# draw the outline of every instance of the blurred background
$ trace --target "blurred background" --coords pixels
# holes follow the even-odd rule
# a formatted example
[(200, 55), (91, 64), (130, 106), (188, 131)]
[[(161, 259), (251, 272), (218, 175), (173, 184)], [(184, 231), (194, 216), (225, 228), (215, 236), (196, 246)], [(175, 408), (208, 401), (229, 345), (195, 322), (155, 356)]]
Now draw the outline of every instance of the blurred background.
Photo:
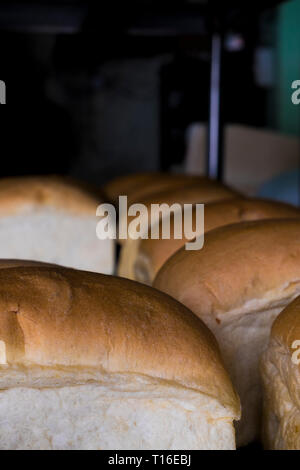
[(6, 106), (1, 109), (1, 176), (54, 173), (79, 177), (100, 186), (115, 176), (133, 172), (157, 170), (209, 175), (223, 180), (247, 194), (264, 196), (299, 204), (300, 119), (299, 106), (292, 103), (292, 82), (300, 79), (300, 0), (280, 1), (219, 2), (204, 0), (152, 0), (95, 2), (66, 1), (40, 2), (0, 2), (0, 34), (1, 48), (0, 79), (6, 83)]

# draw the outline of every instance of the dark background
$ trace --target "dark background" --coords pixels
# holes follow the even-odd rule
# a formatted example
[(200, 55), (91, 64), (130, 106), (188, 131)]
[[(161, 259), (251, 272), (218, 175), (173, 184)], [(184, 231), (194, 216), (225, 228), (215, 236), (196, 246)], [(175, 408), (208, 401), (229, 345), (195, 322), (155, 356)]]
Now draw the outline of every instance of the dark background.
[(186, 130), (192, 122), (207, 122), (209, 113), (210, 36), (214, 21), (218, 21), (225, 35), (223, 78), (223, 98), (222, 117), (224, 121), (260, 127), (272, 127), (273, 110), (270, 106), (270, 90), (256, 82), (254, 65), (255, 53), (259, 47), (272, 45), (278, 9), (270, 6), (279, 2), (193, 2), (185, 1), (159, 2), (142, 0), (138, 2), (102, 2), (101, 7), (92, 2), (46, 2), (0, 3), (0, 32), (1, 52), (0, 79), (5, 81), (7, 90), (7, 106), (1, 109), (1, 165), (0, 176), (49, 173), (72, 174), (101, 184), (113, 176), (131, 171), (171, 168), (182, 163), (186, 145)]

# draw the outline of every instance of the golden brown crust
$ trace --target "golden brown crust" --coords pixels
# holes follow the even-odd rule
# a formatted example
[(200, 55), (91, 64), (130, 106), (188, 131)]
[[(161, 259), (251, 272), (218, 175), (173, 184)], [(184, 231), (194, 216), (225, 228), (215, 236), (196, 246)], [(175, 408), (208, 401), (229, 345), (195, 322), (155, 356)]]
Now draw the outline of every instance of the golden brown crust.
[(108, 199), (117, 204), (119, 195), (128, 195), (128, 205), (135, 203), (143, 203), (147, 204), (157, 193), (159, 197), (159, 202), (166, 202), (162, 199), (168, 191), (178, 191), (182, 188), (195, 185), (199, 185), (211, 188), (221, 188), (220, 184), (207, 178), (202, 176), (198, 176), (182, 174), (176, 174), (153, 172), (146, 173), (140, 173), (132, 174), (113, 179), (113, 180), (106, 184), (103, 189)]
[(15, 259), (0, 259), (0, 269), (10, 268), (26, 266), (30, 266), (53, 267), (58, 266), (53, 264), (36, 261), (31, 260)]
[[(237, 196), (236, 192), (227, 187), (211, 181), (200, 184), (198, 182), (194, 184), (178, 188), (178, 187), (152, 194), (143, 199), (132, 201), (128, 201), (128, 205), (133, 203), (144, 204), (148, 211), (148, 222), (150, 225), (151, 219), (151, 205), (154, 204), (160, 205), (161, 204), (166, 204), (170, 206), (174, 204), (179, 204), (181, 207), (185, 204), (208, 203), (213, 201), (231, 199)], [(127, 226), (137, 217), (136, 216), (127, 216)], [(124, 242), (121, 239), (120, 242)]]
[[(202, 178), (202, 183), (197, 182), (197, 184), (190, 185), (157, 193), (148, 197), (142, 201), (138, 201), (145, 205), (148, 211), (148, 226), (154, 225), (159, 221), (153, 222), (151, 215), (151, 204), (167, 204), (171, 206), (176, 203), (181, 208), (184, 204), (211, 203), (220, 200), (230, 200), (240, 196), (235, 191), (217, 182)], [(128, 234), (127, 239), (121, 239), (118, 240), (122, 247), (118, 269), (118, 275), (131, 279), (136, 280), (134, 263), (135, 263), (140, 241), (131, 239), (130, 224), (135, 218), (134, 216), (127, 216), (127, 220)], [(151, 279), (146, 283), (150, 283), (154, 276), (151, 272), (151, 267), (149, 262), (149, 266), (145, 269), (149, 272)], [(124, 225), (124, 219), (120, 218), (120, 224)], [(160, 213), (158, 219), (162, 218)]]
[(154, 286), (174, 297), (200, 315), (211, 314), (217, 315), (239, 309), (251, 301), (257, 304), (248, 307), (252, 310), (262, 308), (261, 301), (270, 306), (297, 294), (300, 286), (300, 221), (296, 219), (273, 219), (253, 222), (244, 222), (215, 229), (206, 234), (203, 249), (198, 251), (186, 251), (183, 247), (172, 256), (161, 268), (154, 281)]
[(134, 282), (115, 277), (55, 267), (19, 267), (0, 270), (0, 341), (5, 342), (7, 365), (19, 364), (29, 367), (34, 365), (54, 367), (56, 366), (93, 367), (108, 373), (129, 373), (142, 374), (161, 379), (214, 396), (238, 417), (239, 411), (239, 402), (222, 362), (216, 340), (202, 322), (187, 309), (176, 301), (156, 290)]
[[(218, 227), (239, 222), (273, 218), (293, 218), (300, 217), (300, 210), (291, 205), (283, 203), (257, 199), (247, 199), (237, 198), (235, 199), (218, 201), (205, 205), (205, 219), (204, 230), (207, 232)], [(171, 239), (151, 239), (150, 234), (148, 239), (137, 241), (139, 245), (137, 256), (147, 261), (149, 268), (149, 277), (152, 281), (161, 267), (167, 260), (171, 256), (189, 240), (185, 239), (173, 239), (174, 229), (174, 216), (171, 219)], [(195, 220), (195, 208), (193, 211), (193, 220)]]
[(177, 202), (180, 203), (186, 203), (207, 202), (223, 199), (228, 199), (238, 195), (238, 193), (230, 188), (217, 182), (204, 177), (197, 177), (182, 175), (174, 175), (174, 178), (169, 181), (166, 181), (162, 183), (158, 181), (156, 185), (156, 189), (149, 192), (146, 188), (139, 191), (135, 191), (128, 199), (128, 205), (135, 203), (144, 203), (147, 207), (151, 204), (158, 204), (165, 203), (172, 204)]
[(117, 204), (119, 195), (127, 195), (129, 203), (140, 202), (152, 194), (163, 191), (184, 186), (197, 181), (208, 181), (208, 179), (204, 177), (195, 176), (183, 174), (175, 174), (159, 172), (144, 172), (138, 173), (130, 174), (115, 178), (106, 184), (103, 189), (108, 199)]
[(103, 186), (103, 190), (108, 200), (114, 203), (118, 203), (118, 197), (121, 195), (128, 195), (144, 186), (148, 186), (160, 176), (160, 173), (156, 172), (143, 172), (141, 173), (135, 173), (121, 176), (113, 179)]
[(95, 215), (97, 207), (102, 201), (101, 197), (95, 194), (94, 191), (88, 191), (87, 186), (76, 182), (70, 179), (57, 176), (35, 176), (31, 177), (17, 177), (0, 179), (0, 215), (10, 215), (16, 213), (22, 213), (47, 206), (60, 210), (85, 215)]

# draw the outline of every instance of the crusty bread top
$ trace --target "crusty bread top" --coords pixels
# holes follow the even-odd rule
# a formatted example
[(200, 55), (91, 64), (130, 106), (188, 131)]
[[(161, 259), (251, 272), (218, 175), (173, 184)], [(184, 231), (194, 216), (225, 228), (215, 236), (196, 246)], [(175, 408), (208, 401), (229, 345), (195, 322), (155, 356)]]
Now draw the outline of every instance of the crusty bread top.
[(201, 315), (212, 314), (216, 315), (232, 312), (236, 309), (247, 312), (267, 308), (285, 301), (296, 295), (300, 288), (300, 221), (296, 219), (274, 219), (249, 222), (244, 222), (214, 229), (206, 234), (203, 249), (198, 251), (186, 251), (184, 247), (171, 256), (158, 273), (154, 281), (154, 286), (179, 300), (197, 314)]
[(145, 187), (130, 194), (128, 198), (128, 205), (135, 203), (142, 203), (146, 205), (166, 203), (171, 204), (176, 202), (181, 203), (186, 203), (207, 202), (235, 197), (240, 194), (238, 192), (216, 181), (208, 179), (206, 177), (182, 175), (173, 175), (173, 179), (168, 179), (164, 181), (157, 180), (156, 184), (151, 186), (151, 190)]
[[(289, 352), (291, 356), (300, 348), (300, 297), (299, 295), (295, 300), (288, 305), (278, 316), (273, 324), (271, 332), (271, 339), (283, 346), (285, 350)], [(296, 347), (292, 345), (297, 340), (299, 343)], [(300, 375), (297, 379), (300, 380)], [(300, 384), (298, 381), (298, 388)], [(299, 368), (300, 370), (300, 363)]]
[[(174, 204), (178, 204), (181, 208), (185, 204), (208, 203), (213, 201), (229, 199), (237, 196), (237, 193), (229, 188), (213, 181), (207, 181), (200, 183), (199, 182), (166, 190), (149, 195), (143, 199), (131, 201), (128, 200), (128, 205), (133, 203), (144, 204), (148, 211), (148, 223), (153, 223), (153, 219), (151, 216), (151, 205), (155, 204), (159, 205), (164, 204), (171, 206)], [(125, 214), (128, 226), (137, 216), (128, 216)], [(120, 218), (120, 223), (123, 222)], [(130, 236), (130, 229), (129, 231), (129, 238)]]
[(32, 266), (51, 267), (57, 267), (57, 265), (49, 263), (31, 260), (15, 259), (0, 259), (0, 269), (10, 268), (26, 266)]
[[(275, 218), (291, 218), (300, 217), (300, 213), (299, 209), (289, 204), (258, 199), (248, 199), (237, 198), (228, 200), (222, 200), (205, 205), (204, 218), (204, 231), (207, 232), (220, 226), (247, 221)], [(179, 239), (174, 239), (174, 217), (172, 217), (170, 231), (171, 239), (151, 239), (150, 232), (148, 239), (140, 240), (138, 254), (143, 258), (147, 258), (147, 263), (152, 270), (151, 274), (152, 280), (166, 260), (187, 242), (187, 238)], [(195, 221), (195, 210), (193, 210), (193, 221)]]
[[(117, 204), (119, 195), (128, 195), (128, 205), (135, 203), (146, 203), (157, 194), (163, 196), (166, 191), (175, 191), (187, 186), (194, 185), (199, 185), (211, 188), (216, 188), (225, 187), (218, 183), (203, 176), (199, 176), (183, 174), (177, 174), (153, 172), (146, 173), (140, 173), (132, 174), (116, 178), (105, 185), (103, 189), (107, 199)], [(165, 202), (161, 197), (160, 202)]]
[(106, 373), (123, 373), (142, 374), (202, 392), (216, 398), (237, 416), (239, 412), (239, 402), (223, 365), (215, 338), (203, 323), (186, 308), (171, 298), (156, 290), (121, 278), (57, 267), (18, 267), (0, 270), (0, 342), (5, 344), (7, 365), (41, 366), (46, 367), (70, 366), (82, 368), (95, 368)]
[(149, 187), (153, 181), (157, 181), (163, 174), (156, 172), (143, 172), (139, 173), (128, 174), (114, 178), (104, 185), (103, 190), (108, 200), (117, 203), (119, 195), (128, 195), (141, 188), (146, 186)]
[[(103, 188), (103, 190), (107, 197), (107, 199), (117, 203), (119, 195), (126, 195), (133, 200), (138, 200), (142, 197), (144, 198), (150, 194), (178, 186), (182, 184), (187, 184), (192, 181), (199, 178), (198, 176), (192, 176), (184, 174), (173, 174), (165, 172), (143, 172), (139, 173), (134, 173), (117, 177), (108, 182)], [(203, 177), (199, 177), (202, 179), (207, 179)]]
[(32, 177), (16, 177), (0, 179), (0, 215), (10, 215), (16, 213), (22, 213), (45, 206), (53, 207), (57, 209), (83, 215), (96, 215), (97, 206), (102, 202), (101, 198), (93, 193), (88, 191), (87, 187), (70, 179), (57, 176), (36, 176)]

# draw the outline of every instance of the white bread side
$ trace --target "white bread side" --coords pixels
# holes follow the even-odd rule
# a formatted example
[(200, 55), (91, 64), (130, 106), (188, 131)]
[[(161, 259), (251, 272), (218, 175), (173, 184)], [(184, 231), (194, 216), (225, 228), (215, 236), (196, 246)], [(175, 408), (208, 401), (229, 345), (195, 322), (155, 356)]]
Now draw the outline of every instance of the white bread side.
[(78, 377), (78, 370), (73, 377), (69, 376), (70, 384), (49, 387), (49, 375), (46, 380), (48, 385), (44, 388), (39, 385), (15, 387), (0, 391), (0, 449), (37, 449), (46, 450), (56, 449), (60, 450), (83, 449), (97, 450), (146, 449), (217, 449), (230, 450), (235, 448), (235, 433), (232, 421), (232, 414), (215, 399), (203, 394), (148, 377), (142, 374), (117, 375), (95, 376), (94, 370), (90, 377)]

